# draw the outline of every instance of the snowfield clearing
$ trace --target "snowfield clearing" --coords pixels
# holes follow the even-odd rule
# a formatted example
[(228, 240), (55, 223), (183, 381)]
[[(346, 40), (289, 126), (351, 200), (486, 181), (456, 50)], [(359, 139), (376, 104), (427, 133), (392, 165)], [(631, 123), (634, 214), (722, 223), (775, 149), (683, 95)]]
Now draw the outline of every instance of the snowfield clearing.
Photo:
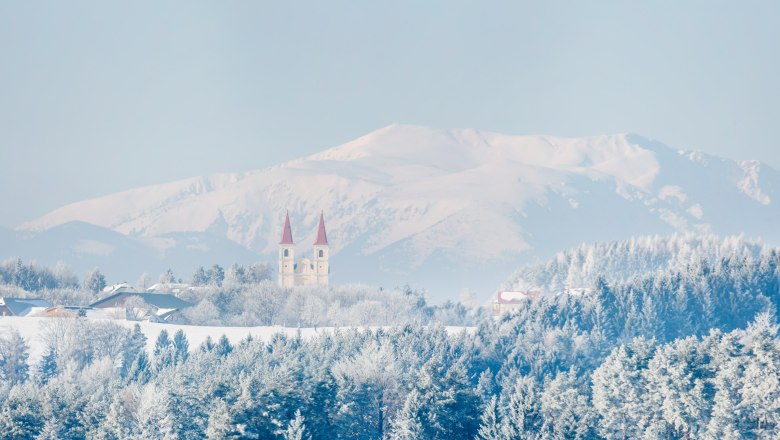
[[(199, 326), (144, 322), (113, 319), (101, 319), (81, 318), (96, 322), (109, 322), (132, 329), (136, 323), (140, 325), (142, 331), (147, 339), (147, 350), (151, 353), (157, 337), (163, 329), (167, 330), (170, 336), (180, 329), (186, 334), (189, 343), (190, 351), (198, 350), (201, 344), (210, 336), (215, 342), (224, 334), (234, 346), (251, 334), (253, 338), (267, 341), (277, 334), (282, 334), (292, 337), (299, 335), (303, 338), (311, 338), (341, 330), (348, 330), (355, 327), (327, 327), (305, 328), (274, 326), (242, 327)], [(30, 363), (35, 364), (43, 355), (45, 348), (43, 341), (43, 336), (46, 332), (47, 324), (60, 319), (67, 320), (71, 318), (27, 317), (0, 317), (0, 336), (6, 336), (16, 329), (28, 343), (30, 350)], [(475, 327), (445, 327), (448, 333), (452, 335), (465, 331), (474, 331)]]

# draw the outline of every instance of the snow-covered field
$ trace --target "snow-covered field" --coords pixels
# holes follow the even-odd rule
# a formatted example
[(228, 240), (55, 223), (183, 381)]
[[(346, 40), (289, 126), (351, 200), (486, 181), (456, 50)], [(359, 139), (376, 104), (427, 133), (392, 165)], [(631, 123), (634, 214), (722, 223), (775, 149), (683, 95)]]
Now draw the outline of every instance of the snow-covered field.
[[(243, 327), (225, 327), (181, 325), (109, 319), (98, 319), (84, 318), (96, 321), (112, 322), (132, 329), (138, 323), (147, 339), (147, 348), (150, 353), (161, 330), (166, 329), (171, 337), (179, 328), (184, 331), (189, 341), (190, 351), (197, 350), (202, 343), (210, 336), (215, 342), (224, 334), (232, 344), (236, 344), (248, 336), (266, 341), (271, 339), (272, 335), (281, 334), (289, 336), (299, 335), (303, 338), (311, 338), (320, 335), (337, 331), (335, 327), (298, 328), (275, 326)], [(35, 363), (43, 354), (45, 348), (42, 342), (42, 336), (46, 329), (45, 324), (55, 319), (74, 319), (72, 318), (15, 317), (0, 317), (0, 336), (7, 335), (15, 329), (24, 337), (30, 348), (30, 362)], [(474, 329), (467, 327), (445, 327), (450, 334), (455, 334), (465, 330), (470, 331)]]

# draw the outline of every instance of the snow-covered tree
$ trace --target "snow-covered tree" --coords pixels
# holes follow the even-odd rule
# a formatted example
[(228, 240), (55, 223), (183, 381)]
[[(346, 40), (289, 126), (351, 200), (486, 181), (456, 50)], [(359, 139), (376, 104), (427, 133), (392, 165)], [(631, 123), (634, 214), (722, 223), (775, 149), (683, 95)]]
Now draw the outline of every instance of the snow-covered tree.
[(651, 393), (644, 374), (655, 351), (655, 343), (639, 338), (628, 344), (620, 347), (607, 357), (603, 363), (592, 375), (593, 389), (593, 405), (601, 416), (599, 430), (601, 435), (607, 438), (640, 438), (648, 424), (648, 420), (653, 418), (653, 409), (650, 405), (649, 393)]
[(310, 438), (306, 433), (305, 418), (301, 414), (300, 410), (296, 410), (295, 414), (293, 419), (291, 419), (286, 429), (280, 432), (281, 436), (284, 440), (304, 440)]
[(12, 330), (8, 336), (0, 337), (0, 379), (8, 382), (14, 384), (25, 382), (28, 378), (29, 368), (27, 361), (29, 357), (29, 349), (24, 339), (18, 331)]
[(106, 281), (104, 275), (100, 272), (99, 268), (95, 267), (95, 268), (88, 272), (84, 279), (83, 284), (84, 289), (94, 293), (97, 293), (103, 290), (106, 286)]

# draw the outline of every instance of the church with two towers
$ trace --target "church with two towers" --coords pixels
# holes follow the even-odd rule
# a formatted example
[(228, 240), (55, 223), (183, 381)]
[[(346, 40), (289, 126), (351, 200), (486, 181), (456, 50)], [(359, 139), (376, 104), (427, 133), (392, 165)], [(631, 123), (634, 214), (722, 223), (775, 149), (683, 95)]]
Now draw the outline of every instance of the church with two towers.
[(296, 262), (294, 256), (294, 244), (289, 217), (287, 212), (285, 219), (282, 236), (279, 246), (278, 279), (279, 285), (287, 288), (310, 285), (329, 285), (329, 249), (325, 227), (323, 214), (321, 213), (318, 226), (317, 235), (313, 247), (314, 252), (313, 259), (303, 258)]

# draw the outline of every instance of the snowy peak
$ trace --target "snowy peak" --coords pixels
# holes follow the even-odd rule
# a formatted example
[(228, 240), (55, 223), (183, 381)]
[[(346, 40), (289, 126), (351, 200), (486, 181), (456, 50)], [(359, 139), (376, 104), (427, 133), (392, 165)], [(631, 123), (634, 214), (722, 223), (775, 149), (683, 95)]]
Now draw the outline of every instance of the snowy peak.
[(363, 167), (383, 168), (387, 170), (394, 170), (403, 177), (404, 173), (416, 169), (421, 175), (432, 171), (440, 173), (458, 173), (481, 168), (487, 172), (506, 164), (521, 165), (589, 175), (611, 177), (636, 186), (645, 187), (653, 181), (658, 168), (653, 152), (630, 141), (637, 136), (622, 135), (575, 138), (564, 138), (548, 136), (511, 136), (469, 129), (447, 130), (437, 130), (419, 126), (394, 124), (371, 133), (348, 143), (311, 156), (294, 164), (312, 161), (351, 162)]

